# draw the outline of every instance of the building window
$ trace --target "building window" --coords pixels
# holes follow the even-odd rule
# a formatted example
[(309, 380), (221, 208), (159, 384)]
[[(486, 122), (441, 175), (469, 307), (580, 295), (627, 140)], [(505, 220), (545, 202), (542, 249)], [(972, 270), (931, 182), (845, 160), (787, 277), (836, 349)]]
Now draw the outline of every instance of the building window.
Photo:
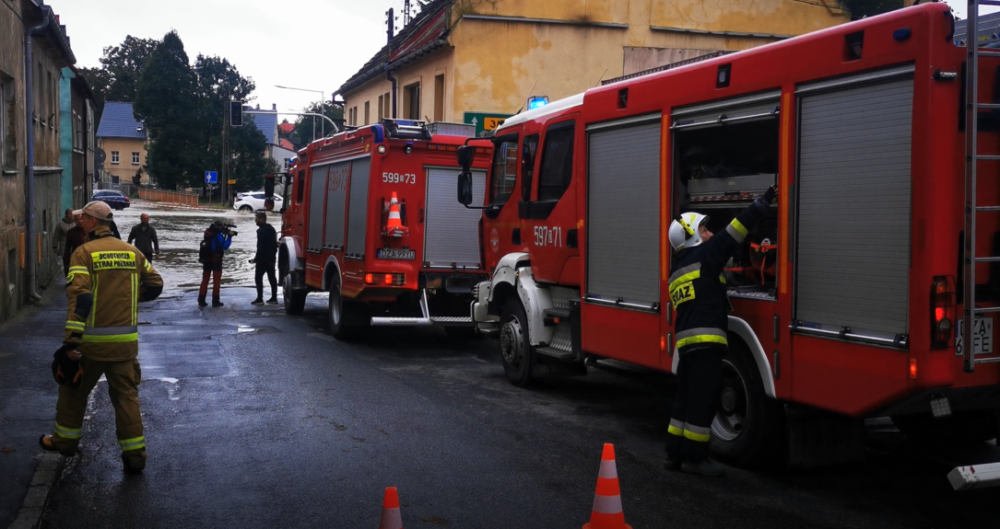
[(379, 123), (386, 117), (384, 113), (384, 95), (380, 95), (378, 99), (378, 112), (377, 110), (378, 118)]
[(382, 113), (385, 118), (393, 118), (391, 106), (392, 100), (392, 93), (388, 92), (384, 94), (383, 99), (384, 108)]
[(0, 167), (13, 171), (16, 167), (16, 143), (15, 110), (14, 83), (12, 78), (0, 73), (0, 148)]
[(434, 121), (444, 121), (445, 86), (445, 77), (443, 73), (435, 77)]
[(81, 115), (74, 110), (72, 114), (73, 124), (73, 136), (72, 141), (74, 151), (83, 152), (83, 120)]
[(406, 119), (415, 120), (420, 120), (420, 83), (418, 82), (404, 87), (404, 99), (403, 103), (404, 107), (404, 114)]
[(131, 153), (132, 159), (132, 165), (139, 165), (140, 163), (140, 153), (138, 152), (133, 152)]
[(112, 151), (111, 154), (111, 163), (114, 164), (119, 164), (120, 160), (119, 153), (119, 151)]
[(366, 101), (364, 105), (364, 125), (367, 125), (366, 126), (370, 124), (370, 102)]

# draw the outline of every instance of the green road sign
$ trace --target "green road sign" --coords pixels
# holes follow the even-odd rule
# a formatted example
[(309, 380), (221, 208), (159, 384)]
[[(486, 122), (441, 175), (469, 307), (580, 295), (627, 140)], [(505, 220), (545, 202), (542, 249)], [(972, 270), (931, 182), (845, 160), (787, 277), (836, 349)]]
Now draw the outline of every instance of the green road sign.
[(509, 114), (472, 112), (464, 112), (464, 123), (471, 124), (476, 127), (476, 137), (483, 137), (491, 133), (502, 125), (506, 119), (513, 116)]

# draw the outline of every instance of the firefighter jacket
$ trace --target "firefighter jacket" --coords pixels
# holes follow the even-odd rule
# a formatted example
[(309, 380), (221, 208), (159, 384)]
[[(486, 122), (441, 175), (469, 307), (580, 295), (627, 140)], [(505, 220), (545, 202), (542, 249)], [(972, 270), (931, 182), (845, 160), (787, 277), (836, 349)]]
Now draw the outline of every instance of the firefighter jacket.
[(132, 360), (138, 355), (138, 302), (155, 300), (163, 290), (162, 279), (136, 248), (114, 237), (108, 226), (100, 226), (88, 235), (88, 241), (76, 250), (71, 257), (67, 279), (68, 317), (65, 329), (64, 344), (77, 347), (84, 357), (94, 361), (113, 362)]
[(681, 353), (696, 347), (715, 345), (728, 346), (727, 334), (728, 328), (728, 302), (726, 281), (723, 272), (726, 264), (752, 228), (767, 211), (768, 202), (758, 199), (738, 216), (721, 232), (713, 235), (709, 240), (695, 247), (684, 249), (676, 253), (669, 284), (670, 298), (677, 315), (675, 328), (678, 348)]

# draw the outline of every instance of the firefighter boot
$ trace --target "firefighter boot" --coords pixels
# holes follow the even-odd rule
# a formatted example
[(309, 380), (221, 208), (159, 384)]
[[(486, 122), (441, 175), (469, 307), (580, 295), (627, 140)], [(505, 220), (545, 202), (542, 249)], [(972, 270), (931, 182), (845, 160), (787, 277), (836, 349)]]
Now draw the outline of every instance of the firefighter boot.
[(125, 451), (121, 455), (125, 472), (131, 474), (138, 474), (144, 471), (147, 455), (145, 449)]
[(677, 455), (672, 455), (668, 453), (666, 456), (664, 463), (664, 469), (671, 471), (680, 471), (682, 466), (682, 461)]
[(223, 307), (224, 303), (219, 300), (221, 299), (217, 298), (214, 298), (212, 302), (212, 307)]
[(681, 465), (681, 470), (686, 473), (700, 475), (708, 477), (722, 477), (726, 474), (724, 470), (719, 464), (708, 458), (704, 458), (699, 461), (684, 461)]
[(207, 307), (208, 305), (204, 296), (199, 296), (198, 299), (198, 303), (199, 307)]

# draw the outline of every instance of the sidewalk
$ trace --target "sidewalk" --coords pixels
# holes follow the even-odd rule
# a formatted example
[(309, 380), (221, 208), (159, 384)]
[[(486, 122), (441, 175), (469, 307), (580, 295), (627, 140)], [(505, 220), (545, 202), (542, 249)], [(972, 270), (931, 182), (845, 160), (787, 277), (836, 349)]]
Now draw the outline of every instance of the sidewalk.
[[(21, 311), (16, 317), (0, 326), (0, 404), (0, 491), (0, 528), (7, 528), (16, 519), (30, 489), (34, 489), (31, 504), (43, 502), (46, 491), (31, 485), (41, 461), (43, 452), (37, 443), (39, 436), (52, 430), (58, 387), (52, 378), (50, 368), (53, 353), (60, 346), (66, 317), (66, 303), (63, 285), (57, 280), (44, 292), (42, 301)], [(51, 465), (53, 457), (49, 456), (46, 465)]]

